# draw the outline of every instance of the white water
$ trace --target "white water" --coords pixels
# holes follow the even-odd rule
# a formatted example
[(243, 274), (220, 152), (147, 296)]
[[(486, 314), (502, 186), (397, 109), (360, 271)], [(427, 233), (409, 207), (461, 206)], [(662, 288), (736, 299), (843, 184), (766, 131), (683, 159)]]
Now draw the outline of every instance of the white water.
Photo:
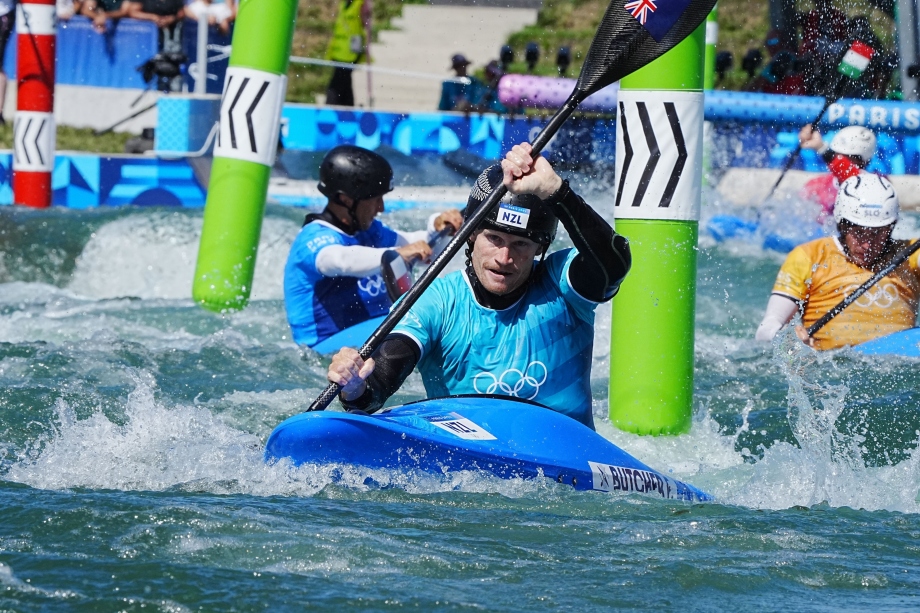
[[(272, 426), (303, 408), (322, 388), (323, 361), (313, 355), (302, 357), (288, 339), (281, 298), (281, 274), (288, 247), (299, 227), (295, 221), (270, 216), (264, 225), (251, 307), (242, 313), (223, 317), (202, 313), (188, 298), (201, 219), (162, 212), (130, 213), (99, 228), (84, 249), (66, 290), (39, 283), (6, 283), (0, 296), (0, 340), (11, 343), (43, 343), (73, 351), (78, 357), (72, 367), (84, 376), (92, 373), (98, 385), (128, 385), (132, 390), (117, 417), (104, 402), (87, 414), (60, 397), (53, 403), (53, 423), (44, 425), (45, 435), (6, 457), (9, 467), (4, 479), (46, 489), (183, 490), (260, 495), (312, 495), (324, 489), (339, 473), (353, 489), (394, 485), (411, 492), (465, 491), (498, 493), (510, 497), (563, 491), (553, 484), (500, 481), (475, 474), (458, 474), (440, 478), (333, 467), (265, 466), (261, 447)], [(714, 494), (720, 503), (762, 509), (778, 509), (819, 504), (920, 513), (916, 498), (920, 485), (920, 458), (915, 450), (904, 460), (882, 467), (865, 467), (857, 438), (844, 436), (834, 428), (848, 394), (847, 386), (815, 380), (815, 373), (835, 369), (840, 357), (816, 355), (784, 335), (771, 348), (755, 343), (748, 332), (737, 332), (757, 321), (762, 305), (734, 295), (727, 289), (700, 295), (699, 317), (705, 325), (697, 333), (698, 384), (727, 379), (733, 408), (744, 424), (738, 432), (724, 433), (709, 410), (713, 398), (698, 397), (692, 432), (676, 437), (640, 437), (614, 430), (605, 419), (606, 394), (596, 392), (595, 410), (599, 433), (651, 466)], [(302, 387), (269, 391), (242, 391), (230, 385), (210, 399), (185, 402), (170, 399), (157, 384), (160, 359), (174, 352), (200, 354), (211, 349), (241, 355), (256, 378), (271, 383), (274, 369), (284, 364), (303, 371)], [(760, 391), (747, 375), (751, 368), (779, 371), (788, 390), (790, 424), (800, 446), (778, 441), (757, 457), (738, 446), (739, 437), (749, 432), (748, 414), (764, 408)], [(725, 275), (765, 263), (777, 266), (782, 257), (742, 242), (714, 247), (704, 240), (702, 247), (733, 263)], [(602, 306), (598, 315), (593, 376), (596, 390), (604, 390), (609, 362), (609, 310)], [(122, 366), (113, 346), (138, 343), (150, 356), (151, 366)], [(0, 364), (0, 376), (5, 382), (29, 376), (31, 360), (7, 357)], [(414, 375), (401, 399), (422, 393), (420, 381)], [(732, 313), (745, 312), (747, 319), (740, 322)], [(396, 219), (411, 226), (412, 215)]]

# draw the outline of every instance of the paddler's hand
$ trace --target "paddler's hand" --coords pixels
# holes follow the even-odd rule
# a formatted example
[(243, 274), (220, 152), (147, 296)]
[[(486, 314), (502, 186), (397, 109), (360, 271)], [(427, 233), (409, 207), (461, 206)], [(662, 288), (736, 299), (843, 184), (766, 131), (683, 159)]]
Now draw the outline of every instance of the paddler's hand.
[(342, 398), (348, 401), (359, 398), (364, 392), (366, 388), (366, 380), (374, 370), (375, 363), (372, 357), (365, 361), (355, 349), (346, 347), (341, 349), (333, 358), (327, 373), (327, 380), (340, 386)]
[(512, 194), (532, 194), (543, 200), (547, 199), (561, 187), (562, 180), (549, 163), (540, 155), (532, 156), (532, 147), (530, 143), (524, 142), (513, 147), (506, 155), (505, 159), (501, 163), (504, 175), (503, 180), (504, 184)]
[(817, 151), (821, 149), (824, 145), (823, 140), (819, 131), (812, 128), (811, 124), (807, 124), (802, 127), (799, 133), (799, 142), (802, 149), (811, 149)]
[(416, 258), (427, 261), (433, 251), (426, 241), (422, 240), (395, 249), (396, 252), (399, 253), (407, 264), (411, 262)]
[(800, 324), (795, 325), (795, 331), (797, 336), (803, 343), (811, 348), (815, 348), (815, 339), (809, 335), (806, 328)]
[(447, 226), (451, 228), (450, 234), (453, 236), (463, 223), (463, 218), (461, 212), (457, 209), (450, 209), (437, 216), (433, 223), (434, 229), (439, 232)]

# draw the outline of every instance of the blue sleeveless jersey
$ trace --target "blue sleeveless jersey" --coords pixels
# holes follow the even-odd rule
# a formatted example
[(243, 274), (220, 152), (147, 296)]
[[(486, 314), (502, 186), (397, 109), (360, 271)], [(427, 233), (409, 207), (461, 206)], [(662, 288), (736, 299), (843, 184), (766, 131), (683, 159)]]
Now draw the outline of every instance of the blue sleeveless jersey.
[(315, 221), (304, 226), (292, 244), (285, 268), (284, 281), (285, 306), (294, 341), (311, 347), (340, 331), (374, 317), (385, 315), (391, 304), (381, 274), (362, 278), (344, 276), (327, 278), (316, 269), (316, 257), (323, 248), (334, 245), (386, 248), (396, 246), (398, 234), (375, 219), (368, 230), (349, 236), (323, 221)]
[(549, 255), (531, 286), (520, 300), (508, 309), (497, 311), (483, 307), (476, 300), (464, 273), (456, 272), (433, 282), (394, 330), (415, 340), (421, 348), (422, 357), (418, 365), (429, 398), (457, 394), (499, 394), (532, 400), (565, 414), (593, 428), (590, 380), (594, 332), (594, 311), (597, 304), (577, 294), (568, 281), (568, 270), (578, 251), (567, 249)]

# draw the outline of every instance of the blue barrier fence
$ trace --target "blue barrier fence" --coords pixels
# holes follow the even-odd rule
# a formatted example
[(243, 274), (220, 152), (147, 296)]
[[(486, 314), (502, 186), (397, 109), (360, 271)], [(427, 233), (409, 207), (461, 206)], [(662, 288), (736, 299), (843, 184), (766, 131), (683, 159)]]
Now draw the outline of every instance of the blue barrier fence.
[[(53, 205), (80, 209), (101, 206), (139, 205), (204, 207), (206, 192), (195, 176), (192, 167), (184, 160), (166, 160), (133, 156), (119, 156), (105, 157), (89, 154), (57, 154), (52, 175)], [(14, 203), (11, 187), (12, 163), (12, 154), (0, 152), (0, 206)]]
[[(158, 28), (154, 23), (126, 18), (110, 22), (109, 30), (103, 35), (93, 30), (91, 20), (80, 15), (67, 20), (59, 22), (56, 45), (56, 83), (63, 85), (142, 89), (148, 86), (144, 81), (138, 68), (158, 52)], [(221, 93), (228, 58), (208, 65), (208, 93)], [(183, 50), (192, 62), (197, 61), (196, 48), (197, 22), (183, 19)], [(17, 37), (15, 29), (7, 44), (3, 65), (5, 73), (15, 80), (17, 52)], [(230, 45), (230, 35), (222, 35), (215, 26), (209, 29), (209, 44)], [(185, 74), (189, 89), (194, 89), (194, 79)]]
[[(514, 117), (431, 112), (405, 114), (288, 104), (283, 109), (282, 142), (287, 150), (322, 151), (346, 142), (374, 149), (385, 145), (408, 155), (441, 155), (463, 149), (492, 161), (517, 142), (533, 139), (549, 117)], [(58, 154), (53, 175), (55, 204), (77, 207), (131, 204), (203, 206), (206, 187), (199, 183), (186, 160)], [(708, 95), (707, 118), (713, 122), (711, 163), (714, 171), (732, 167), (778, 167), (797, 142), (797, 128), (818, 113), (813, 99), (793, 97), (793, 101), (776, 100), (785, 97), (717, 92)], [(836, 127), (849, 118), (881, 121), (882, 115), (873, 105), (883, 105), (888, 121), (893, 122), (896, 109), (900, 128), (888, 130), (876, 125), (880, 150), (869, 168), (888, 174), (920, 174), (920, 133), (911, 130), (914, 105), (844, 100), (829, 126)], [(567, 122), (545, 150), (551, 161), (568, 166), (609, 166), (614, 163), (616, 121), (612, 118), (575, 118)], [(220, 97), (200, 98), (166, 96), (160, 100), (157, 148), (161, 151), (191, 151), (199, 148), (216, 120)], [(0, 204), (11, 203), (9, 154), (0, 154)], [(804, 151), (795, 168), (822, 172), (826, 168), (812, 151)], [(742, 104), (732, 104), (732, 96), (749, 101), (745, 115)], [(309, 204), (288, 199), (287, 204)], [(853, 111), (860, 104), (869, 106)]]
[[(465, 115), (450, 113), (418, 113), (400, 114), (388, 112), (357, 111), (288, 104), (283, 111), (285, 126), (282, 140), (285, 148), (320, 151), (345, 143), (372, 148), (388, 145), (406, 154), (442, 154), (463, 148), (488, 159), (496, 159), (516, 142), (533, 139), (545, 122), (545, 118)], [(706, 119), (712, 122), (714, 146), (711, 163), (715, 170), (731, 167), (780, 167), (796, 144), (799, 127), (814, 119), (821, 106), (821, 99), (726, 92), (707, 93)], [(882, 104), (888, 118), (898, 115), (900, 130), (889, 130), (873, 124), (878, 135), (879, 151), (869, 169), (889, 174), (920, 174), (920, 130), (907, 131), (913, 124), (914, 109), (920, 114), (920, 106), (876, 101), (843, 101), (824, 135), (829, 140), (844, 123), (843, 117), (882, 117), (876, 106)], [(566, 124), (547, 149), (553, 161), (575, 166), (586, 164), (613, 163), (615, 149), (616, 119), (588, 119), (575, 117)], [(813, 171), (825, 171), (826, 167), (813, 151), (804, 151), (794, 168)]]

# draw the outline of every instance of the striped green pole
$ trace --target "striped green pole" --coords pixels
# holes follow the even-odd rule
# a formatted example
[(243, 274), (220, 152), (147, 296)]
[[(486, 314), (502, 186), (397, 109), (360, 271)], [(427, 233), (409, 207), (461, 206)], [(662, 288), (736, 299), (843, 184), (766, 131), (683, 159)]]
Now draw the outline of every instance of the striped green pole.
[[(714, 90), (715, 80), (715, 60), (719, 29), (717, 18), (717, 11), (718, 5), (715, 5), (707, 17), (705, 24), (705, 51), (704, 66), (703, 89), (709, 91)], [(713, 187), (711, 167), (712, 155), (712, 129), (711, 122), (704, 122), (703, 182), (708, 187)]]
[(250, 295), (270, 171), (274, 162), (279, 136), (281, 109), (284, 100), (297, 4), (296, 0), (241, 0), (234, 29), (232, 50), (226, 75), (220, 111), (220, 124), (204, 213), (203, 228), (193, 286), (193, 299), (202, 306), (218, 312), (244, 309)]
[(674, 434), (687, 431), (691, 423), (693, 384), (696, 259), (702, 171), (704, 24), (690, 36), (660, 58), (621, 81), (618, 95), (616, 230), (630, 239), (633, 266), (613, 304), (611, 339), (609, 410), (612, 422), (620, 429), (641, 434)]
[(707, 17), (705, 24), (705, 48), (704, 71), (703, 90), (713, 90), (715, 82), (715, 63), (716, 47), (718, 39), (719, 28), (717, 18), (717, 13), (718, 5), (715, 5)]

